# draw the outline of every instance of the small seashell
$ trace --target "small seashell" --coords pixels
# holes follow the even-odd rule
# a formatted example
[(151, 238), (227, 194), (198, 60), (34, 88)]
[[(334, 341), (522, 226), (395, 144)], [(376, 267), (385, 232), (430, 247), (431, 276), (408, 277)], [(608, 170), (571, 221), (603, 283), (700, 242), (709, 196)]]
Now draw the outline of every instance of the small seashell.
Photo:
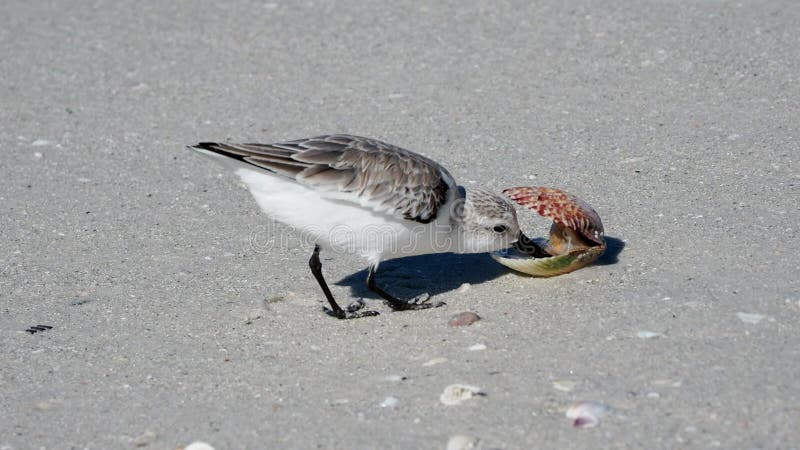
[(438, 357), (430, 360), (422, 364), (423, 367), (427, 367), (443, 363), (448, 361), (448, 359), (443, 357)]
[(582, 401), (571, 406), (566, 412), (566, 417), (572, 420), (574, 426), (578, 428), (588, 428), (597, 426), (601, 417), (612, 411), (608, 405), (595, 401)]
[(737, 312), (737, 316), (742, 322), (750, 324), (756, 324), (763, 320), (765, 316), (760, 314), (751, 313)]
[(155, 441), (157, 437), (156, 433), (152, 431), (148, 430), (141, 435), (136, 438), (132, 443), (137, 447), (144, 447), (149, 445)]
[(263, 308), (255, 308), (246, 312), (243, 317), (244, 324), (249, 325), (262, 318), (265, 312)]
[(475, 344), (469, 347), (468, 346), (468, 350), (473, 351), (481, 351), (486, 349), (487, 348), (485, 344), (479, 343), (480, 344)]
[(286, 300), (286, 296), (282, 295), (275, 295), (264, 299), (264, 301), (263, 301), (265, 305), (268, 305), (280, 302)]
[(573, 390), (577, 384), (576, 382), (568, 380), (557, 380), (552, 383), (554, 389), (564, 392), (569, 392)]
[(446, 448), (446, 450), (469, 450), (477, 448), (477, 446), (479, 439), (471, 436), (459, 434), (451, 437), (448, 441)]
[(530, 244), (540, 244), (523, 236), (520, 241), (526, 240), (533, 252), (524, 252), (517, 248), (508, 249), (491, 253), (492, 257), (500, 263), (515, 270), (535, 276), (548, 277), (568, 273), (583, 267), (597, 260), (605, 251), (604, 229), (600, 217), (590, 205), (582, 200), (561, 190), (542, 187), (515, 187), (502, 191), (520, 205), (524, 206), (553, 221), (549, 235), (549, 241), (542, 243), (544, 251)]
[(479, 387), (461, 384), (453, 384), (446, 387), (440, 397), (441, 402), (446, 405), (458, 405), (471, 398), (477, 395), (484, 395), (481, 391)]
[(637, 332), (637, 337), (643, 339), (647, 339), (654, 338), (662, 336), (662, 334), (660, 333), (649, 331), (643, 330), (641, 330)]
[(197, 441), (190, 444), (185, 447), (184, 450), (215, 450), (212, 446), (204, 442)]
[(384, 408), (393, 408), (399, 403), (399, 399), (395, 397), (391, 396), (387, 396), (380, 404), (380, 406)]
[(46, 401), (39, 401), (34, 404), (34, 408), (39, 411), (47, 411), (51, 409), (52, 408), (52, 404), (50, 402)]
[(652, 381), (652, 384), (658, 386), (664, 386), (678, 388), (682, 386), (682, 380), (662, 379), (656, 379)]
[(463, 283), (456, 289), (456, 293), (460, 293), (459, 294), (467, 292), (471, 287), (471, 284), (469, 283)]
[(448, 322), (449, 327), (457, 327), (468, 326), (482, 319), (477, 313), (466, 311), (452, 316)]

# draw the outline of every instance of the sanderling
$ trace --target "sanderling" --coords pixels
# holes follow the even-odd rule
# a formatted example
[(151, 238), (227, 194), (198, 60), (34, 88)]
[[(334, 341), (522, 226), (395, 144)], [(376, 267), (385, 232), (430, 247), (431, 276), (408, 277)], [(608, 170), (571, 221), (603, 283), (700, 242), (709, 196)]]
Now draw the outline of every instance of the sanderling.
[(506, 248), (518, 241), (531, 244), (521, 233), (513, 205), (503, 197), (481, 189), (466, 190), (456, 184), (450, 173), (437, 163), (421, 155), (377, 140), (349, 135), (327, 135), (273, 144), (237, 144), (205, 142), (189, 147), (228, 164), (247, 186), (264, 212), (272, 218), (301, 232), (315, 244), (308, 264), (329, 303), (328, 314), (341, 319), (377, 315), (376, 311), (360, 310), (364, 302), (358, 301), (343, 309), (337, 304), (323, 276), (319, 253), (322, 248), (357, 254), (368, 262), (367, 288), (384, 299), (392, 310), (422, 309), (442, 305), (429, 303), (427, 293), (408, 301), (399, 300), (375, 285), (375, 273), (381, 261), (399, 257), (446, 252), (469, 253), (486, 252)]

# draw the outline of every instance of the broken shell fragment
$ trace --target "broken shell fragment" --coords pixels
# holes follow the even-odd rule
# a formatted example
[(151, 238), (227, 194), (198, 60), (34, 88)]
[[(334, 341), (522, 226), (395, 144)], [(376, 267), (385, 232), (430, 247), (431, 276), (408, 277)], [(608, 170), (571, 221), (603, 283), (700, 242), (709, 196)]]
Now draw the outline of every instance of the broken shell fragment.
[(446, 387), (440, 396), (440, 402), (448, 406), (457, 405), (478, 395), (485, 395), (479, 387), (462, 384), (453, 384)]
[(571, 406), (566, 412), (566, 417), (572, 421), (574, 427), (581, 428), (587, 428), (594, 427), (598, 425), (601, 417), (609, 413), (611, 409), (608, 405), (595, 401), (582, 401)]
[[(532, 243), (536, 245), (525, 245), (525, 249), (514, 248), (492, 253), (492, 257), (500, 263), (515, 270), (535, 276), (548, 277), (568, 273), (583, 267), (597, 260), (605, 251), (604, 229), (600, 217), (588, 203), (562, 190), (543, 187), (515, 187), (502, 191), (510, 198), (522, 206), (526, 207), (553, 221), (549, 234), (549, 240), (545, 242), (532, 241), (523, 235), (519, 242)], [(546, 255), (542, 256), (542, 249)]]
[(393, 408), (398, 405), (399, 401), (399, 399), (393, 396), (387, 396), (379, 405), (383, 408)]
[(446, 450), (466, 450), (475, 449), (480, 439), (467, 435), (459, 434), (451, 437), (448, 441), (446, 448)]
[(190, 444), (183, 449), (185, 450), (215, 450), (212, 446), (204, 442), (197, 441)]
[(459, 327), (468, 326), (482, 319), (480, 316), (474, 312), (466, 311), (452, 316), (448, 322), (449, 327)]

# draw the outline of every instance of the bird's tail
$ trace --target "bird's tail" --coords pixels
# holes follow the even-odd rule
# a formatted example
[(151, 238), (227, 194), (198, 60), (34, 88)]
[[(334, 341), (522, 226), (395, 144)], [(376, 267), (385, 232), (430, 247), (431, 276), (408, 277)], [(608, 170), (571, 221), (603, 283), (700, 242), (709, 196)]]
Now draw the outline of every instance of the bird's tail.
[(297, 161), (291, 157), (296, 151), (262, 144), (233, 144), (210, 142), (201, 142), (188, 148), (213, 159), (229, 167), (240, 168), (244, 165), (250, 168), (287, 177), (294, 179), (301, 172), (311, 164)]

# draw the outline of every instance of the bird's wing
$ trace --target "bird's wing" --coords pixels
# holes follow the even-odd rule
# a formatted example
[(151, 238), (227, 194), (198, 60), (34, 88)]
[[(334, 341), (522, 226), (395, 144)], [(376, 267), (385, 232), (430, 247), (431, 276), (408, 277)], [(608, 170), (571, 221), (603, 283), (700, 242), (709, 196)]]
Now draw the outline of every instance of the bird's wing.
[(458, 191), (451, 175), (439, 164), (421, 155), (377, 140), (349, 135), (327, 135), (310, 138), (271, 144), (250, 144), (200, 143), (190, 148), (228, 157), (280, 176), (288, 177), (299, 183), (315, 190), (326, 197), (353, 202), (377, 211), (389, 213), (408, 220), (427, 223), (435, 219), (440, 208), (447, 202), (449, 194), (458, 195)]

